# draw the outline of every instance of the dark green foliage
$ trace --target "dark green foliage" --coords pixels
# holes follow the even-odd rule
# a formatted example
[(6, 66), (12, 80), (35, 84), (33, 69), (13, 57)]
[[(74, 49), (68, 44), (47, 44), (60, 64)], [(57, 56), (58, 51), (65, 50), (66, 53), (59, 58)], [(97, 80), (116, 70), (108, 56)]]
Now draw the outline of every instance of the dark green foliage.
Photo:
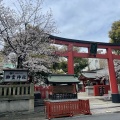
[[(112, 25), (110, 32), (109, 30), (110, 43), (120, 43), (120, 19), (119, 21), (115, 21)], [(115, 50), (116, 54), (120, 54), (120, 50)]]
[(60, 68), (66, 73), (67, 73), (67, 61), (62, 61), (60, 64)]
[[(81, 70), (85, 68), (87, 65), (88, 67), (88, 59), (82, 58), (74, 58), (74, 74), (76, 74), (78, 76), (80, 74)], [(67, 69), (68, 69), (67, 65), (67, 61), (64, 60), (58, 63), (54, 63), (52, 69), (56, 71), (62, 69), (64, 73), (67, 73)]]
[(62, 61), (58, 63), (53, 63), (52, 69), (56, 72), (56, 71), (61, 69), (65, 72), (63, 73), (67, 73), (67, 61)]
[(81, 72), (81, 70), (83, 70), (87, 65), (88, 67), (88, 59), (82, 58), (74, 58), (75, 67), (74, 68), (74, 72), (78, 77)]
[(109, 37), (111, 38), (110, 42), (113, 43), (120, 43), (120, 21), (115, 21), (112, 25), (111, 30), (109, 32)]
[(54, 64), (53, 62), (53, 66), (52, 66), (54, 70), (56, 70), (60, 68), (60, 64), (55, 62)]

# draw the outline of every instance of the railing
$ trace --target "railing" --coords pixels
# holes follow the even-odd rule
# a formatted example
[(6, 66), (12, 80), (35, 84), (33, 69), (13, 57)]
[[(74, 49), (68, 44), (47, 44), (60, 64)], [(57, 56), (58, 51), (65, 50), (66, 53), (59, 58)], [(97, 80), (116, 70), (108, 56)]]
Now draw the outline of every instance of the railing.
[(34, 85), (32, 84), (22, 84), (18, 85), (0, 85), (0, 98), (12, 98), (15, 97), (13, 98), (24, 96), (22, 97), (29, 96), (34, 96)]
[(49, 95), (51, 90), (51, 86), (34, 86), (34, 91), (36, 92), (40, 92), (41, 96), (41, 99), (45, 99), (48, 98), (48, 94)]
[(89, 103), (89, 100), (75, 100), (73, 101), (64, 101), (56, 102), (54, 101), (50, 102), (52, 101), (47, 101), (45, 102), (45, 106), (46, 118), (51, 119), (51, 118), (60, 117), (67, 116), (71, 116), (79, 114), (89, 115), (87, 114), (91, 115)]
[(77, 94), (67, 93), (62, 93), (60, 94), (61, 93), (57, 94), (49, 95), (49, 99), (54, 100), (68, 99), (77, 99)]
[[(53, 87), (51, 86), (34, 86), (34, 91), (36, 92), (40, 92), (41, 98), (42, 99), (50, 99), (54, 100), (65, 99), (76, 99), (77, 98), (77, 94), (71, 93), (53, 93), (52, 91)], [(50, 94), (51, 92), (52, 94), (53, 95)], [(69, 91), (68, 90), (68, 92), (69, 92)]]

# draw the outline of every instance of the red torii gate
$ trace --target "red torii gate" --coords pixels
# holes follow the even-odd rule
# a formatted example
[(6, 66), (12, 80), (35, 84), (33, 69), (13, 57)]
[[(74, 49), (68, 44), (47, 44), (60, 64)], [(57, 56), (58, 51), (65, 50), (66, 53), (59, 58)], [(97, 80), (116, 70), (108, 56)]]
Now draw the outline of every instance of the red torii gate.
[[(112, 54), (112, 50), (120, 50), (120, 44), (104, 43), (100, 42), (96, 42), (88, 41), (78, 40), (63, 38), (50, 35), (49, 38), (55, 41), (53, 42), (56, 44), (62, 45), (66, 45), (68, 49), (63, 53), (58, 52), (57, 54), (62, 54), (60, 55), (64, 56), (68, 58), (68, 74), (74, 74), (74, 57), (89, 58), (94, 58), (107, 59), (108, 61), (109, 74), (110, 78), (110, 83), (112, 95), (112, 102), (117, 103), (119, 103), (120, 101), (120, 96), (118, 91), (118, 87), (116, 77), (114, 66), (113, 60), (116, 59), (120, 59), (120, 55), (118, 55)], [(106, 49), (107, 53), (105, 54), (101, 54), (91, 55), (90, 52), (90, 47), (92, 43), (97, 43), (97, 48), (102, 49)], [(79, 47), (83, 47), (88, 48), (88, 53), (79, 53), (75, 51), (73, 51), (73, 46)]]

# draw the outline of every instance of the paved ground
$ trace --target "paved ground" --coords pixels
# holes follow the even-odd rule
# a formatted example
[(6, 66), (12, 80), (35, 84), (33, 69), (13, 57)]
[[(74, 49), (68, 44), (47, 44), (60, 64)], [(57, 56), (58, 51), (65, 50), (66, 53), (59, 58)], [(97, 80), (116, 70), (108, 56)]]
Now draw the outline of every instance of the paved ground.
[(107, 97), (103, 96), (87, 96), (87, 95), (83, 93), (79, 93), (78, 96), (79, 99), (89, 99), (90, 103), (90, 107), (92, 115), (93, 114), (98, 114), (107, 113), (111, 113), (120, 112), (120, 103), (112, 103), (112, 101), (104, 99)]
[(82, 115), (80, 116), (69, 117), (59, 118), (55, 118), (51, 120), (120, 120), (120, 114), (116, 113), (112, 113), (110, 114), (104, 114), (100, 115), (102, 114), (93, 115), (89, 116), (91, 115), (87, 116), (84, 115), (83, 117)]
[[(90, 103), (90, 107), (92, 115), (88, 117), (88, 116), (83, 115), (71, 117), (72, 118), (67, 117), (63, 118), (56, 118), (52, 120), (54, 120), (61, 119), (59, 120), (66, 119), (81, 120), (88, 120), (89, 117), (89, 120), (95, 120), (97, 119), (93, 119), (97, 117), (94, 116), (101, 116), (102, 113), (102, 116), (107, 115), (109, 116), (113, 114), (113, 113), (117, 115), (115, 116), (118, 116), (118, 114), (120, 111), (120, 103), (112, 103), (111, 101), (107, 101), (103, 99), (105, 98), (100, 96), (96, 97), (92, 96), (87, 96), (86, 94), (80, 93), (78, 95), (79, 100), (80, 99), (89, 99)], [(21, 113), (21, 112), (17, 113), (13, 112), (15, 113), (6, 113), (0, 114), (0, 120), (46, 120), (45, 114), (44, 111), (44, 106), (38, 106), (40, 107), (35, 107), (35, 111), (32, 113), (25, 112)], [(101, 119), (101, 117), (98, 119), (97, 120), (107, 120), (107, 116), (106, 119)], [(120, 120), (117, 118), (115, 119), (113, 120)], [(110, 119), (108, 120), (112, 120), (114, 119)]]
[(35, 107), (35, 111), (30, 113), (31, 112), (20, 112), (14, 113), (16, 112), (10, 113), (6, 113), (0, 114), (0, 120), (47, 120), (45, 116), (44, 110), (44, 106), (37, 106), (39, 107)]

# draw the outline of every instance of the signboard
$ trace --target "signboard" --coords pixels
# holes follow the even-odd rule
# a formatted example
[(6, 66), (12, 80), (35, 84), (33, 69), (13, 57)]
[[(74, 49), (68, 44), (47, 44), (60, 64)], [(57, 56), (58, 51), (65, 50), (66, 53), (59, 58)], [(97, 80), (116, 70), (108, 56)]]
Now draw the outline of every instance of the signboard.
[(97, 43), (92, 43), (90, 47), (90, 54), (96, 55), (97, 53)]
[(7, 69), (5, 70), (4, 71), (4, 77), (3, 81), (6, 82), (23, 82), (27, 81), (28, 77), (28, 70), (23, 69), (25, 70), (19, 69)]

